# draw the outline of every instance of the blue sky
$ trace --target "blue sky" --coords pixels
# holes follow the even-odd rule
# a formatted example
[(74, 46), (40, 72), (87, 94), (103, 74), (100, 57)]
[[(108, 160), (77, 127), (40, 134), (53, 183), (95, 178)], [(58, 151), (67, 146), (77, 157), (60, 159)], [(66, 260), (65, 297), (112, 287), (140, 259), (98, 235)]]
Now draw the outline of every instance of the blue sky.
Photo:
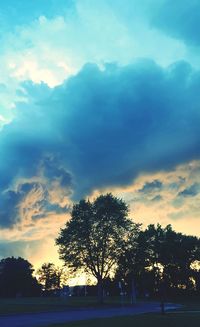
[(200, 46), (199, 21), (200, 1), (170, 0), (34, 0), (9, 0), (0, 4), (1, 49), (0, 54), (1, 65), (0, 70), (0, 191), (1, 195), (0, 210), (0, 256), (21, 254), (37, 265), (49, 258), (49, 248), (56, 255), (54, 240), (60, 228), (68, 218), (71, 204), (83, 197), (91, 197), (109, 191), (123, 198), (129, 203), (134, 219), (145, 224), (159, 222), (163, 224), (171, 223), (176, 229), (186, 233), (200, 235), (199, 222), (200, 190), (200, 68), (199, 50)]

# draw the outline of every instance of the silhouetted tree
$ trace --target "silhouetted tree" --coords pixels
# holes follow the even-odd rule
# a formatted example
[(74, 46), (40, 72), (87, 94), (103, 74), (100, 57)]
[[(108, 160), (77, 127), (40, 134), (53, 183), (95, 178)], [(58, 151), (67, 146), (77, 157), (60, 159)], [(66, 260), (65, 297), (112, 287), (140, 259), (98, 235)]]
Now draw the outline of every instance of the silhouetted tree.
[(126, 285), (126, 289), (129, 293), (133, 291), (133, 287), (137, 289), (142, 295), (147, 292), (150, 285), (152, 285), (152, 276), (147, 278), (146, 269), (149, 265), (149, 258), (150, 254), (149, 252), (150, 244), (143, 231), (139, 231), (137, 238), (135, 238), (130, 242), (130, 246), (126, 247), (125, 251), (122, 254), (119, 260), (118, 267), (116, 274), (115, 279), (119, 281), (124, 281), (125, 285)]
[(161, 296), (161, 293), (169, 293), (176, 294), (181, 288), (188, 291), (196, 289), (197, 291), (199, 287), (199, 272), (192, 267), (194, 262), (200, 263), (200, 241), (197, 237), (184, 235), (180, 233), (175, 232), (169, 224), (164, 228), (159, 225), (149, 225), (145, 230), (140, 232), (136, 243), (133, 248), (128, 248), (123, 254), (119, 262), (119, 268), (117, 272), (116, 278), (124, 278), (129, 285), (133, 275), (136, 282), (137, 286), (141, 293), (157, 294)]
[(162, 284), (164, 285), (165, 289), (178, 289), (182, 288), (188, 290), (194, 289), (194, 285), (192, 277), (192, 270), (191, 266), (194, 261), (199, 259), (199, 240), (197, 237), (184, 235), (180, 233), (175, 232), (169, 224), (164, 229), (159, 225), (156, 226), (150, 225), (145, 232), (149, 237), (151, 241), (151, 263), (155, 267), (160, 270), (159, 276), (162, 280)]
[(81, 268), (90, 273), (97, 279), (98, 285), (98, 293), (99, 301), (102, 302), (102, 284), (104, 279), (111, 275), (112, 272), (116, 269), (119, 259), (119, 258), (134, 236), (139, 227), (140, 226), (134, 224), (128, 217), (128, 207), (124, 201), (115, 197), (111, 194), (98, 196), (93, 202), (82, 200), (73, 206), (71, 218), (66, 224), (65, 228), (61, 229), (60, 234), (55, 243), (59, 246), (59, 251), (60, 257), (74, 272)]
[(32, 275), (34, 270), (31, 264), (26, 260), (19, 257), (17, 258), (11, 257), (0, 260), (0, 295), (4, 297), (28, 296), (34, 296), (40, 294), (41, 288), (36, 279)]
[(42, 284), (45, 291), (48, 291), (61, 288), (61, 284), (66, 280), (66, 275), (63, 268), (57, 267), (52, 263), (45, 263), (37, 270), (38, 280), (41, 284)]

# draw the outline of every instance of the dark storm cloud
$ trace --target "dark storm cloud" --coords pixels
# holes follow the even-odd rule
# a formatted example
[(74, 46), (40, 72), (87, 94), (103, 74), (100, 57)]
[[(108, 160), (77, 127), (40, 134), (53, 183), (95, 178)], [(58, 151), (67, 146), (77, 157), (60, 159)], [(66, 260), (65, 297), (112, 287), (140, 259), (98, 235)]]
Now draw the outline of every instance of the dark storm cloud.
[(196, 46), (200, 46), (200, 0), (175, 0), (177, 1), (171, 0), (165, 0), (163, 4), (159, 6), (153, 19), (152, 24), (165, 32), (171, 36), (175, 38), (183, 40), (187, 44)]
[(165, 69), (148, 60), (143, 60), (127, 66), (119, 67), (113, 64), (106, 65), (102, 71), (95, 65), (86, 65), (78, 74), (52, 90), (44, 85), (34, 85), (30, 83), (24, 86), (29, 97), (29, 102), (21, 103), (17, 105), (16, 119), (1, 131), (0, 144), (0, 160), (1, 191), (11, 188), (14, 180), (21, 177), (29, 177), (36, 176), (44, 168), (46, 179), (59, 179), (63, 187), (69, 183), (74, 189), (74, 200), (87, 195), (94, 189), (110, 186), (130, 184), (140, 173), (171, 169), (177, 165), (200, 157), (200, 91), (200, 72), (193, 70), (186, 62), (179, 62)]
[(44, 175), (48, 180), (55, 180), (59, 181), (60, 186), (63, 187), (69, 187), (70, 184), (71, 186), (73, 182), (72, 180), (72, 176), (61, 166), (59, 166), (59, 162), (57, 162), (53, 159), (48, 157), (43, 161)]

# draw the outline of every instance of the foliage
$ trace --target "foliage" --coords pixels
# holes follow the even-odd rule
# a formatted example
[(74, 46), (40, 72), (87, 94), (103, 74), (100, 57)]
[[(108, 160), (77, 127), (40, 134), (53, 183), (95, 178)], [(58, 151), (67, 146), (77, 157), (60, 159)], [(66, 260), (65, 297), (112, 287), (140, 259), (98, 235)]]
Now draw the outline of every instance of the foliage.
[(46, 263), (42, 264), (41, 268), (37, 270), (38, 280), (43, 286), (44, 290), (47, 291), (48, 291), (61, 288), (61, 284), (66, 280), (66, 275), (63, 268), (57, 267), (52, 263)]
[(124, 201), (115, 197), (111, 194), (98, 196), (93, 202), (82, 200), (73, 206), (71, 218), (66, 224), (65, 228), (61, 229), (60, 234), (55, 243), (59, 246), (59, 250), (60, 258), (74, 271), (81, 269), (81, 268), (90, 273), (97, 279), (98, 283), (102, 283), (102, 281), (113, 273), (118, 265), (118, 261), (121, 255), (134, 239), (139, 229), (139, 225), (134, 224), (128, 217), (128, 207)]
[(19, 257), (17, 258), (11, 257), (0, 260), (0, 296), (6, 297), (27, 296), (34, 296), (40, 294), (40, 286), (37, 281), (33, 276), (33, 268), (31, 264), (26, 260)]
[(197, 237), (184, 235), (180, 233), (175, 232), (169, 224), (164, 229), (158, 224), (157, 226), (149, 225), (145, 230), (140, 232), (137, 242), (137, 246), (125, 252), (120, 259), (118, 272), (117, 273), (118, 278), (124, 278), (128, 284), (129, 282), (130, 276), (134, 275), (137, 283), (137, 287), (140, 293), (144, 293), (155, 294), (161, 292), (166, 294), (173, 293), (177, 293), (178, 290), (183, 289), (188, 291), (195, 290), (200, 291), (199, 287), (200, 273), (193, 268), (193, 262), (200, 262), (200, 241)]

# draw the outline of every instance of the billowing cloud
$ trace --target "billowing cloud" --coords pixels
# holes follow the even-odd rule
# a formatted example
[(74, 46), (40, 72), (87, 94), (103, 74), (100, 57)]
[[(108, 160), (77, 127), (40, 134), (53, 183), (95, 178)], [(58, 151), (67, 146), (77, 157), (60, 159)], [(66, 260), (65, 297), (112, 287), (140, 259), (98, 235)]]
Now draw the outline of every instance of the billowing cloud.
[[(1, 41), (1, 46), (3, 50), (0, 54), (2, 64), (0, 70), (2, 82), (7, 84), (12, 96), (14, 85), (18, 81), (31, 80), (37, 83), (42, 81), (47, 83), (52, 87), (62, 83), (65, 77), (77, 73), (86, 62), (93, 62), (101, 65), (107, 62), (115, 61), (121, 64), (127, 64), (139, 57), (152, 58), (162, 65), (166, 66), (177, 60), (188, 58), (184, 44), (162, 33), (156, 28), (151, 28), (151, 17), (158, 1), (143, 1), (115, 0), (104, 0), (100, 1), (84, 0), (59, 0), (59, 2), (54, 0), (31, 1), (21, 1), (14, 4), (15, 0), (11, 0), (1, 5), (3, 14), (1, 30), (6, 30), (5, 35)], [(8, 34), (7, 27), (11, 29)], [(150, 12), (150, 17), (145, 13)], [(159, 51), (156, 50), (159, 43)]]
[(130, 65), (121, 67), (114, 64), (106, 65), (103, 70), (94, 65), (87, 65), (75, 76), (66, 81), (63, 85), (51, 90), (43, 84), (39, 85), (27, 84), (23, 86), (27, 96), (26, 102), (17, 104), (16, 120), (5, 126), (1, 132), (0, 145), (2, 160), (0, 164), (1, 180), (1, 189), (7, 197), (5, 203), (16, 207), (17, 195), (13, 192), (16, 179), (25, 178), (42, 175), (46, 180), (57, 180), (64, 189), (68, 184), (73, 191), (73, 198), (78, 199), (89, 194), (95, 189), (130, 184), (139, 174), (171, 169), (177, 165), (194, 159), (198, 159), (200, 155), (200, 134), (199, 130), (200, 118), (199, 102), (200, 73), (192, 69), (190, 65), (184, 62), (179, 62), (165, 69), (151, 61), (143, 60)]
[(160, 221), (164, 224), (174, 222), (177, 228), (181, 226), (181, 219), (188, 228), (190, 219), (198, 219), (199, 195), (197, 191), (199, 183), (200, 127), (200, 66), (198, 50), (198, 1), (144, 0), (140, 1), (118, 0), (50, 0), (20, 1), (9, 0), (1, 5), (0, 100), (0, 217), (1, 245), (7, 244), (8, 253), (14, 254), (14, 248), (25, 249), (33, 256), (31, 247), (37, 251), (34, 241), (42, 246), (42, 238), (46, 237), (48, 246), (42, 251), (47, 254), (49, 245), (54, 252), (53, 241), (58, 230), (67, 218), (72, 201), (108, 190), (118, 195), (122, 194), (138, 218), (147, 223)]

